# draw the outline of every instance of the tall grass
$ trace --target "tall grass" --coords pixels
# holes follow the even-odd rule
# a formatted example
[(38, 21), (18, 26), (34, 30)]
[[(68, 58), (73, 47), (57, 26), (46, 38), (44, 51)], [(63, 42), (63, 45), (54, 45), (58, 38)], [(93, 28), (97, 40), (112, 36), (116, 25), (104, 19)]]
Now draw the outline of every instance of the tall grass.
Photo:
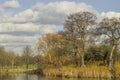
[(55, 76), (63, 77), (67, 77), (72, 78), (70, 77), (74, 78), (72, 77), (77, 78), (111, 78), (110, 72), (109, 71), (107, 67), (105, 66), (99, 66), (93, 65), (95, 66), (91, 65), (93, 66), (79, 67), (75, 67), (67, 66), (60, 68), (48, 68), (43, 71), (43, 72), (45, 75), (46, 76), (52, 76), (57, 77)]

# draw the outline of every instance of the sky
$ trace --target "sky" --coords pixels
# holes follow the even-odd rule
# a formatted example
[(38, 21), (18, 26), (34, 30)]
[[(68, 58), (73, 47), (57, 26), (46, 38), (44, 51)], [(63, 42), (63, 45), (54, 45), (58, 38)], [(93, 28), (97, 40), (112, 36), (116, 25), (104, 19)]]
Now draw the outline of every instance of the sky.
[(37, 46), (38, 38), (39, 38), (43, 35), (44, 35), (48, 33), (55, 33), (63, 29), (63, 24), (68, 15), (76, 12), (85, 11), (89, 11), (95, 13), (98, 17), (99, 18), (106, 16), (109, 17), (120, 17), (120, 4), (119, 6), (120, 0), (117, 1), (113, 0), (0, 0), (0, 45), (4, 46), (7, 51), (14, 51), (17, 53), (21, 54), (24, 47), (28, 45), (34, 48)]

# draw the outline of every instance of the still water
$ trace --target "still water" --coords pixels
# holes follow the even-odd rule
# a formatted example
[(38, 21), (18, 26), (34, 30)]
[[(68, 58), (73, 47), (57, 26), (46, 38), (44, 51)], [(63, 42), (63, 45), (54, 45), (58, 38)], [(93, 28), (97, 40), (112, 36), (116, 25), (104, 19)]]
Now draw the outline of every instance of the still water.
[(31, 75), (25, 74), (21, 74), (17, 75), (19, 74), (15, 75), (16, 74), (12, 75), (14, 74), (10, 75), (2, 75), (0, 76), (0, 80), (111, 80), (109, 79), (87, 79), (83, 78), (85, 79), (72, 78), (56, 78), (48, 77), (50, 78), (43, 77), (39, 75)]

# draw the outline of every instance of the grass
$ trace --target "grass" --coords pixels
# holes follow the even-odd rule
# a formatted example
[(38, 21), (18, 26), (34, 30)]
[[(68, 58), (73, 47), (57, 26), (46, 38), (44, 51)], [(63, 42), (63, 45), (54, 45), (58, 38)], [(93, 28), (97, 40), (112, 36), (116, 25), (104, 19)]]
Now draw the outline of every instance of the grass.
[(15, 73), (25, 73), (27, 71), (24, 69), (1, 69), (0, 72), (0, 74), (4, 74)]
[[(111, 73), (109, 71), (108, 66), (104, 66), (94, 65), (87, 65), (84, 67), (76, 67), (72, 65), (73, 66), (70, 65), (68, 66), (63, 66), (60, 68), (47, 68), (43, 70), (44, 75), (50, 77), (48, 76), (59, 77), (63, 77), (67, 78), (65, 77), (70, 78), (106, 78), (110, 79), (111, 77)], [(120, 78), (120, 63), (116, 63), (115, 67), (116, 71), (116, 77), (119, 78)]]
[(43, 72), (45, 75), (46, 76), (51, 76), (55, 77), (59, 76), (60, 77), (75, 78), (110, 78), (111, 76), (109, 71), (107, 67), (105, 66), (100, 66), (92, 65), (90, 66), (91, 65), (84, 67), (79, 67), (69, 66), (65, 66), (61, 68), (48, 68), (43, 71)]
[(0, 75), (7, 74), (14, 74), (19, 73), (17, 74), (21, 73), (25, 73), (29, 71), (31, 71), (37, 69), (37, 67), (33, 65), (31, 65), (30, 64), (29, 69), (26, 69), (24, 65), (23, 66), (19, 66), (15, 67), (14, 65), (13, 69), (11, 66), (1, 67), (0, 68)]
[(116, 63), (115, 70), (116, 68), (116, 76), (119, 77), (120, 77), (120, 63)]

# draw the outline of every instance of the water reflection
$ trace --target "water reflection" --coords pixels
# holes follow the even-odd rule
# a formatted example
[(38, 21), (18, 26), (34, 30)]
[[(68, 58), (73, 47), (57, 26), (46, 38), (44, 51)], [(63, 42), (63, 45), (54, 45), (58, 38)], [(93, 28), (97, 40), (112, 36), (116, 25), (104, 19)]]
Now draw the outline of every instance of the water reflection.
[[(11, 74), (13, 75), (9, 75), (5, 74), (7, 75), (0, 75), (0, 80), (111, 80), (109, 79), (97, 79), (85, 78), (81, 79), (75, 78), (54, 78), (52, 77), (46, 78), (39, 75), (35, 75), (21, 74), (15, 74), (17, 75), (13, 74), (15, 75)], [(118, 78), (117, 80), (119, 80)]]
[(50, 78), (46, 80), (111, 80), (109, 79), (99, 79), (87, 78), (52, 78), (50, 79)]

